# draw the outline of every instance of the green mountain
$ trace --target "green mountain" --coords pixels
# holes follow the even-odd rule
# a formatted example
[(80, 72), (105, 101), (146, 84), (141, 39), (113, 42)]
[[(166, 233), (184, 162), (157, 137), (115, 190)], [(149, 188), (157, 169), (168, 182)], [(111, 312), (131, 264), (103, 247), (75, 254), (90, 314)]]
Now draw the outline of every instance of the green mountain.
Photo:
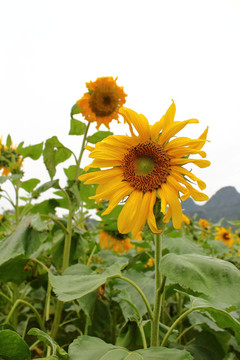
[(204, 205), (198, 205), (191, 199), (186, 200), (182, 203), (183, 211), (187, 216), (191, 217), (195, 214), (197, 214), (197, 218), (203, 218), (213, 222), (214, 223), (218, 221), (223, 218), (230, 220), (240, 220), (240, 195), (237, 191), (233, 186), (228, 186), (222, 188), (215, 193)]

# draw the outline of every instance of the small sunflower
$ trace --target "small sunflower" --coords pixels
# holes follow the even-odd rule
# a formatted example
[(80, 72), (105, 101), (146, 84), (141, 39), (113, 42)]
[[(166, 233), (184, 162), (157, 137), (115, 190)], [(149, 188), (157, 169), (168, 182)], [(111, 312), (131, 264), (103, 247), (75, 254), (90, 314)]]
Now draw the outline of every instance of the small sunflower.
[(20, 169), (22, 165), (22, 157), (17, 153), (17, 149), (16, 146), (13, 146), (12, 143), (9, 145), (3, 145), (2, 142), (2, 136), (0, 139), (0, 171), (2, 176), (7, 176), (11, 173), (15, 174), (21, 172)]
[(154, 259), (153, 258), (149, 258), (146, 264), (145, 263), (145, 268), (149, 268), (154, 266)]
[(114, 232), (114, 234), (109, 231), (101, 230), (100, 229), (99, 239), (99, 243), (102, 249), (111, 249), (115, 252), (119, 254), (127, 253), (127, 252), (135, 247), (135, 246), (131, 244), (131, 242), (130, 238), (125, 236), (121, 234), (116, 235)]
[(219, 240), (224, 242), (227, 246), (232, 247), (232, 246), (234, 242), (233, 236), (231, 232), (231, 227), (230, 227), (227, 229), (223, 227), (216, 227), (217, 233), (215, 237), (215, 240)]
[(90, 122), (97, 122), (96, 128), (99, 129), (100, 125), (103, 124), (109, 129), (109, 123), (114, 119), (118, 120), (118, 115), (119, 109), (125, 102), (126, 95), (123, 90), (123, 87), (119, 87), (116, 83), (117, 77), (115, 80), (111, 77), (101, 77), (94, 82), (90, 81), (89, 83), (85, 83), (88, 89), (88, 93), (85, 93), (81, 99), (76, 102), (86, 120)]
[(210, 222), (209, 222), (205, 219), (201, 219), (203, 218), (199, 219), (198, 223), (201, 228), (206, 231), (210, 231), (210, 224), (211, 226)]
[[(179, 194), (182, 193), (181, 200), (186, 200), (191, 196), (194, 200), (201, 201), (208, 200), (208, 196), (193, 187), (190, 182), (195, 181), (202, 191), (207, 185), (182, 165), (192, 163), (202, 168), (210, 165), (209, 160), (189, 158), (191, 154), (199, 154), (202, 158), (206, 157), (206, 153), (201, 150), (206, 141), (208, 127), (197, 140), (184, 137), (170, 139), (174, 136), (189, 123), (199, 123), (196, 119), (181, 121), (174, 121), (175, 107), (174, 101), (160, 121), (151, 126), (146, 118), (130, 109), (123, 108), (119, 111), (129, 125), (131, 136), (119, 135), (110, 136), (97, 143), (89, 156), (95, 160), (86, 168), (109, 168), (107, 169), (80, 175), (79, 179), (89, 184), (99, 184), (95, 196), (91, 197), (97, 201), (110, 200), (107, 208), (102, 215), (109, 214), (122, 199), (127, 199), (118, 217), (118, 231), (124, 234), (132, 232), (133, 237), (142, 230), (147, 220), (150, 229), (155, 233), (159, 233), (163, 230), (157, 228), (156, 218), (164, 214), (163, 220), (166, 224), (172, 217), (173, 228), (180, 229), (183, 221), (183, 217)], [(139, 134), (134, 134), (133, 125)]]

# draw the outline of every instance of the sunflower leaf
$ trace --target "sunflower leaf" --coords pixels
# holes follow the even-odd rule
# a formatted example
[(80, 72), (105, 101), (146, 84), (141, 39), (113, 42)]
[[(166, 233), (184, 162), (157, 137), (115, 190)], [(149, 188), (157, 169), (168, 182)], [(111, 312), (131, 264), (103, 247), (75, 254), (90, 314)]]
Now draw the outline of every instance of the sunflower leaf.
[(188, 352), (184, 350), (173, 349), (163, 348), (165, 347), (160, 348), (154, 347), (156, 348), (141, 349), (134, 351), (130, 351), (123, 347), (119, 346), (115, 346), (111, 344), (106, 343), (101, 339), (88, 336), (81, 336), (76, 339), (73, 342), (69, 347), (69, 360), (93, 360), (91, 359), (99, 360), (104, 358), (104, 360), (113, 360), (111, 359), (124, 360), (126, 359), (131, 360), (146, 360), (155, 359), (164, 360), (168, 359), (175, 360), (192, 360), (193, 358)]
[(186, 287), (203, 294), (203, 297), (208, 297), (212, 303), (221, 307), (222, 308), (226, 308), (232, 306), (240, 307), (240, 272), (234, 265), (229, 262), (215, 258), (194, 254), (177, 255), (170, 252), (161, 259), (160, 266), (162, 273), (172, 281)]

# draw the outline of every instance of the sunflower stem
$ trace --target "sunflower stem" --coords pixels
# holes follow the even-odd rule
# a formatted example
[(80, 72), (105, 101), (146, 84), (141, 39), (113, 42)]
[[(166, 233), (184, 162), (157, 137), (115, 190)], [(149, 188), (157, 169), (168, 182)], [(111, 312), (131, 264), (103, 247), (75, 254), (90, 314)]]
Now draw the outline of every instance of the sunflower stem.
[[(65, 235), (64, 249), (63, 256), (63, 260), (61, 272), (63, 272), (68, 268), (70, 259), (71, 242), (72, 236), (72, 222), (74, 215), (74, 213), (71, 200), (69, 196), (68, 195), (67, 191), (65, 191), (66, 196), (67, 196), (69, 207), (68, 219), (67, 224), (67, 228), (64, 227)], [(61, 320), (63, 309), (64, 302), (58, 300), (56, 304), (56, 307), (54, 319), (52, 328), (51, 333), (52, 338), (55, 339), (57, 336), (58, 331)], [(79, 156), (77, 160), (76, 161), (76, 167), (75, 178), (74, 182), (78, 182), (79, 171), (80, 165), (85, 147), (87, 135), (90, 126), (90, 122), (89, 122), (86, 127)]]
[(164, 289), (166, 278), (161, 276), (160, 267), (160, 261), (162, 254), (162, 243), (161, 234), (155, 234), (155, 299), (154, 304), (153, 317), (151, 325), (151, 347), (155, 347), (159, 346), (159, 325), (161, 309), (162, 301), (162, 296)]

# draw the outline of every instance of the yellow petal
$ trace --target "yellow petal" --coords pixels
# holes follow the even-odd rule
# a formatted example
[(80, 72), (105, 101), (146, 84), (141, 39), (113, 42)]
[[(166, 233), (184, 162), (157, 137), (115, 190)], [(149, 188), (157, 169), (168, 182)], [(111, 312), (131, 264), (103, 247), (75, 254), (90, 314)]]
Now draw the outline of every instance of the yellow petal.
[(168, 150), (167, 153), (172, 157), (181, 157), (192, 154), (198, 154), (202, 157), (205, 158), (206, 156), (206, 152), (202, 151), (203, 150), (194, 149), (191, 147), (175, 147), (175, 148)]
[(208, 126), (201, 135), (200, 134), (199, 140), (203, 140), (205, 142), (201, 143), (200, 141), (200, 143), (195, 145), (194, 147), (197, 149), (201, 149), (206, 141), (208, 130)]
[(207, 187), (206, 186), (205, 182), (204, 182), (193, 174), (193, 173), (186, 169), (182, 167), (178, 166), (173, 166), (171, 168), (173, 175), (176, 172), (180, 174), (188, 176), (191, 180), (196, 181), (200, 189), (203, 190)]
[(88, 184), (99, 184), (108, 182), (112, 180), (112, 179), (117, 176), (122, 178), (120, 179), (123, 180), (123, 178), (122, 169), (119, 167), (115, 167), (115, 168), (93, 172), (86, 174), (80, 176), (79, 179), (83, 181), (85, 180), (85, 183)]
[(170, 141), (165, 145), (164, 149), (167, 150), (178, 147), (183, 146), (189, 146), (194, 149), (198, 149), (198, 146), (201, 145), (201, 147), (199, 147), (199, 150), (205, 144), (205, 140), (201, 139), (191, 139), (187, 137), (177, 137), (179, 138), (175, 138)]
[(166, 185), (167, 184), (162, 184), (161, 189), (162, 187), (163, 194), (165, 198), (171, 209), (172, 215), (172, 219), (173, 225), (175, 229), (181, 229), (182, 219), (182, 209), (178, 196), (178, 192), (171, 189), (170, 186)]
[(166, 199), (165, 199), (161, 188), (159, 188), (158, 191), (159, 198), (161, 199), (161, 211), (164, 215), (166, 212), (166, 205), (167, 207)]
[(148, 121), (144, 115), (136, 113), (136, 112), (130, 109), (123, 107), (121, 107), (119, 111), (119, 112), (124, 118), (128, 124), (133, 124), (133, 125), (139, 134), (140, 138), (143, 140), (149, 140), (150, 138), (150, 127)]
[(153, 212), (153, 208), (156, 202), (156, 191), (152, 191), (151, 195), (151, 199), (149, 207), (149, 213), (147, 221), (150, 228), (153, 233), (161, 233), (162, 231), (162, 230), (157, 228), (156, 220)]
[(131, 232), (134, 226), (134, 223), (135, 217), (141, 205), (143, 193), (140, 191), (136, 191), (136, 190), (131, 193), (131, 194), (125, 204), (119, 215), (118, 220), (118, 226), (119, 232), (124, 234), (127, 233)]
[(125, 182), (120, 180), (122, 179), (117, 177), (113, 179), (106, 184), (102, 184), (98, 186), (96, 193), (97, 194), (88, 198), (102, 201), (100, 200), (108, 200), (113, 196), (116, 191), (121, 189), (125, 187)]
[(118, 204), (120, 201), (124, 199), (124, 197), (125, 197), (131, 194), (134, 189), (126, 182), (124, 182), (125, 187), (124, 185), (120, 188), (112, 195), (108, 205), (108, 207), (102, 214), (102, 216), (105, 215), (109, 214)]
[(143, 196), (141, 206), (138, 211), (137, 217), (134, 224), (132, 231), (132, 234), (133, 238), (136, 238), (139, 232), (141, 231), (145, 224), (149, 213), (149, 207), (152, 195), (151, 196), (151, 192), (146, 192)]
[(116, 167), (121, 165), (122, 163), (122, 161), (118, 160), (110, 160), (98, 159), (94, 159), (92, 163), (85, 167), (84, 170), (87, 171), (91, 168), (95, 168), (112, 167)]
[(188, 124), (192, 123), (196, 123), (200, 122), (196, 119), (189, 119), (189, 120), (174, 122), (165, 128), (162, 133), (160, 137), (158, 142), (163, 145), (163, 144), (176, 134), (181, 130)]
[(186, 159), (180, 158), (182, 159), (174, 158), (176, 159), (172, 159), (171, 158), (170, 165), (183, 165), (188, 163), (192, 163), (201, 168), (203, 168), (208, 167), (211, 163), (210, 161), (206, 160), (199, 159), (201, 160), (195, 159)]

